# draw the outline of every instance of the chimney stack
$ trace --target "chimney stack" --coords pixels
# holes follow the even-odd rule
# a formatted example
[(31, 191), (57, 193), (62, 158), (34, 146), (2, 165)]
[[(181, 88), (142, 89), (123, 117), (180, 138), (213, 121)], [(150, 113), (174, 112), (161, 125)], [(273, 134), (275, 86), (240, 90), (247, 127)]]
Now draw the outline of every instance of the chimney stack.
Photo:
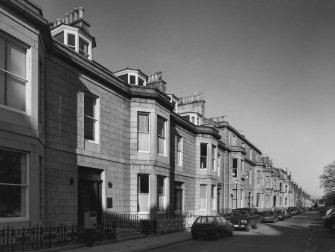
[(74, 8), (73, 13), (73, 21), (77, 21), (78, 19), (78, 9), (76, 8)]
[(69, 14), (67, 13), (65, 13), (65, 23), (66, 25), (69, 24)]
[(84, 12), (84, 8), (82, 7), (80, 7), (78, 8), (79, 12), (79, 19), (83, 19), (84, 17), (83, 18)]
[(69, 24), (72, 24), (73, 20), (73, 11), (70, 11), (69, 14)]

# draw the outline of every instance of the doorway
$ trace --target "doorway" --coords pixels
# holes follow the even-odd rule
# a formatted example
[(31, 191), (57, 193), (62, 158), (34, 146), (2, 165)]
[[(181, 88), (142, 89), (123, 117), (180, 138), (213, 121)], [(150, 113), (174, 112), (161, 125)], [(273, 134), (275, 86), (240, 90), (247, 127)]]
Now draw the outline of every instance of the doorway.
[(78, 167), (78, 225), (80, 226), (84, 225), (84, 213), (87, 211), (97, 211), (97, 225), (101, 224), (102, 218), (102, 196), (101, 198), (102, 185), (101, 174), (102, 170), (95, 169), (83, 167)]

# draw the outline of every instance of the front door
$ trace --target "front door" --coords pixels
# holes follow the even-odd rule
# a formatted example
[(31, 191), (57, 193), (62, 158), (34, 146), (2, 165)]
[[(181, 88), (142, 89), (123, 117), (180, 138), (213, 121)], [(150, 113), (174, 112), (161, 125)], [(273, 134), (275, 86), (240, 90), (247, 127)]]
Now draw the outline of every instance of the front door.
[(79, 170), (78, 186), (78, 225), (81, 226), (84, 224), (84, 212), (89, 211), (97, 211), (97, 224), (101, 224), (102, 210), (102, 205), (101, 190), (102, 180), (100, 179), (100, 175), (101, 171), (94, 169), (88, 169)]
[(177, 182), (175, 182), (175, 214), (180, 215), (178, 214), (182, 214), (183, 206), (183, 183)]

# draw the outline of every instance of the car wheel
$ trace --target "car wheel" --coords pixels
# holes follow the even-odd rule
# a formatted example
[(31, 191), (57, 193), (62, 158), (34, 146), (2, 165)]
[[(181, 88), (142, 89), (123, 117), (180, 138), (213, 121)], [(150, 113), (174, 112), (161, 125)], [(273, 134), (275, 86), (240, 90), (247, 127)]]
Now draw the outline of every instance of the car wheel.
[(254, 229), (258, 229), (258, 223), (256, 223), (251, 227)]
[(197, 236), (196, 232), (192, 232), (192, 237), (194, 240), (198, 239), (198, 234)]
[(219, 231), (218, 230), (215, 234), (215, 239), (218, 240), (219, 240), (221, 236)]
[(245, 230), (246, 232), (250, 231), (250, 225), (247, 225), (245, 228)]
[(229, 235), (229, 236), (233, 236), (233, 227), (232, 227), (230, 232)]

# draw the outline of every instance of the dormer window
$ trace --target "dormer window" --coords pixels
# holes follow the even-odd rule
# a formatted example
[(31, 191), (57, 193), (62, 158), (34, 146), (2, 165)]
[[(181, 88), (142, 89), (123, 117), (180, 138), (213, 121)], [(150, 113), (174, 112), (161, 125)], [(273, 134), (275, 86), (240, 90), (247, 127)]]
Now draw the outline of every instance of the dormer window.
[(84, 56), (88, 58), (89, 54), (89, 43), (86, 41), (81, 37), (79, 37), (79, 53)]
[(198, 114), (197, 114), (191, 113), (193, 114), (186, 114), (182, 115), (183, 118), (192, 123), (195, 125), (200, 125), (200, 118)]
[(87, 21), (84, 20), (83, 15), (83, 9), (79, 7), (79, 13), (77, 9), (72, 12), (66, 14), (64, 19), (59, 19), (55, 22), (51, 24), (51, 34), (54, 39), (59, 42), (65, 45), (69, 48), (88, 59), (92, 61), (92, 51), (95, 46), (95, 41), (94, 37), (89, 34), (88, 27), (90, 26)]
[(67, 43), (68, 47), (69, 47), (74, 50), (75, 50), (76, 46), (75, 43), (76, 39), (74, 34), (69, 34), (71, 33), (67, 34)]
[(129, 69), (127, 67), (127, 69), (119, 71), (115, 73), (114, 74), (119, 78), (126, 83), (131, 85), (142, 86), (146, 86), (147, 80), (147, 76), (140, 71), (141, 70)]

